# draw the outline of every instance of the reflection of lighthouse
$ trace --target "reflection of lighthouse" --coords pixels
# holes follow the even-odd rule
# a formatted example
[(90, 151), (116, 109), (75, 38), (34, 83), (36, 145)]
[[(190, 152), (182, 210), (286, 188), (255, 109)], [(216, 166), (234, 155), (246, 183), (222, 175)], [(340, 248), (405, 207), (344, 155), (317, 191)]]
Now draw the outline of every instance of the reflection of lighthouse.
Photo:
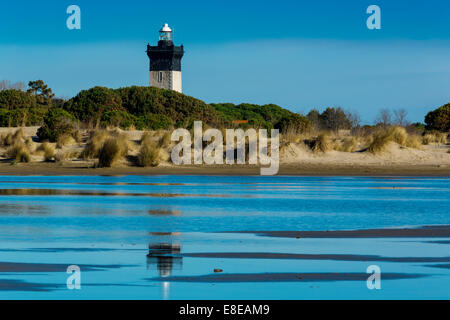
[[(173, 270), (180, 270), (182, 266), (182, 257), (180, 256), (181, 248), (180, 244), (166, 243), (151, 243), (149, 246), (149, 252), (147, 255), (147, 268), (151, 268), (152, 266), (156, 266), (159, 276), (165, 278), (171, 275)], [(167, 280), (162, 283), (162, 295), (164, 300), (168, 300), (169, 296), (170, 284)]]
[(162, 277), (166, 277), (170, 276), (174, 268), (180, 268), (182, 263), (182, 257), (179, 255), (182, 247), (178, 244), (166, 243), (159, 243), (155, 244), (149, 244), (149, 252), (147, 256), (147, 265), (156, 265), (158, 270), (159, 275)]

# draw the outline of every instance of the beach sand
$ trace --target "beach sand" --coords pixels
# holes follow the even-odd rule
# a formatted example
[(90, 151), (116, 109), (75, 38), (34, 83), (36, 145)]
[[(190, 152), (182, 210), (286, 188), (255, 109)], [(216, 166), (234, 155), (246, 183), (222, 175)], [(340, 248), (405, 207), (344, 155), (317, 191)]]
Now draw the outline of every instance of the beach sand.
[[(322, 176), (450, 176), (450, 145), (427, 144), (418, 149), (402, 147), (394, 143), (390, 144), (384, 153), (377, 155), (372, 154), (366, 151), (350, 152), (331, 151), (324, 153), (313, 153), (304, 143), (283, 143), (280, 149), (280, 160), (279, 175)], [(111, 168), (94, 168), (96, 161), (86, 161), (75, 158), (57, 162), (45, 162), (42, 155), (33, 154), (31, 163), (17, 163), (12, 165), (10, 160), (6, 156), (6, 147), (0, 147), (0, 175), (239, 175), (260, 175), (260, 166), (250, 165), (190, 165), (176, 166), (167, 161), (163, 161), (159, 166), (146, 168), (138, 167), (128, 160), (121, 161)], [(139, 148), (138, 142), (143, 132), (139, 131), (121, 131), (128, 136), (130, 143), (130, 156), (136, 156)], [(82, 152), (85, 142), (58, 149), (55, 152)], [(26, 135), (37, 141), (36, 132), (39, 127), (29, 127), (24, 129)], [(0, 134), (14, 132), (18, 128), (0, 128)], [(165, 160), (169, 158), (170, 150), (163, 150)], [(40, 143), (34, 142), (35, 149)]]

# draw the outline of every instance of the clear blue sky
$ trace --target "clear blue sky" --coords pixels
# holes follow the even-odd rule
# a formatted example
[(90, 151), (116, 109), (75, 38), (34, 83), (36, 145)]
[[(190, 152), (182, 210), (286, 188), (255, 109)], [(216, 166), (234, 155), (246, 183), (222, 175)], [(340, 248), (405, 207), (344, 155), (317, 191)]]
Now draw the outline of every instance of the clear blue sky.
[[(337, 106), (358, 111), (365, 122), (371, 122), (380, 108), (406, 108), (411, 121), (422, 121), (427, 111), (450, 101), (450, 1), (439, 0), (417, 1), (395, 0), (383, 1), (339, 0), (294, 1), (238, 0), (105, 1), (71, 0), (9, 1), (3, 0), (0, 4), (0, 78), (15, 81), (46, 80), (58, 96), (71, 97), (81, 90), (97, 85), (112, 87), (148, 84), (148, 59), (145, 52), (147, 42), (155, 44), (159, 28), (166, 22), (175, 27), (175, 43), (184, 44), (186, 52), (183, 62), (183, 88), (185, 93), (210, 102), (226, 102), (275, 103), (297, 112), (306, 112), (313, 108), (323, 109), (327, 106)], [(80, 5), (82, 14), (82, 31), (69, 31), (66, 27), (66, 8), (72, 4)], [(381, 7), (382, 30), (368, 30), (366, 26), (366, 9), (371, 3)]]

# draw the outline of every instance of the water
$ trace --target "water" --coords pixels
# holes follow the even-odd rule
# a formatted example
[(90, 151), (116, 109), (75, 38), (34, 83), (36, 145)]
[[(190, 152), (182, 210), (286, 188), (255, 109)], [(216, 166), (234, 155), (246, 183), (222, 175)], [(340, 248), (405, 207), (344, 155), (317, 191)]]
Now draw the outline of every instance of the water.
[[(7, 299), (350, 299), (450, 299), (450, 239), (445, 237), (424, 238), (315, 238), (275, 237), (264, 235), (260, 231), (343, 230), (450, 225), (450, 178), (300, 177), (112, 176), (41, 177), (0, 176), (0, 298)], [(68, 265), (78, 265), (81, 270), (81, 290), (69, 290), (66, 285)], [(368, 290), (366, 268), (375, 264), (381, 268), (381, 290)]]

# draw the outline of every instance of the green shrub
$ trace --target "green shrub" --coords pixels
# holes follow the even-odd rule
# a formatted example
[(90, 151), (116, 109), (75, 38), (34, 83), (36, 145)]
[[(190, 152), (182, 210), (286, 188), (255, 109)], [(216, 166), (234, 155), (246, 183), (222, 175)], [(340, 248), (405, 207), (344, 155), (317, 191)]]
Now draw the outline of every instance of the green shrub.
[(136, 117), (129, 113), (125, 111), (121, 110), (116, 110), (112, 111), (108, 111), (103, 114), (101, 118), (101, 125), (104, 127), (119, 127), (124, 129), (128, 129), (136, 124)]
[(426, 129), (431, 130), (437, 130), (445, 132), (449, 132), (450, 130), (450, 103), (448, 103), (435, 110), (428, 113), (425, 118), (426, 128)]
[(136, 119), (136, 123), (135, 125), (138, 130), (142, 130), (147, 129), (152, 130), (167, 129), (173, 126), (174, 122), (167, 116), (159, 114), (150, 114), (150, 113), (143, 116), (141, 116)]
[(88, 90), (84, 90), (79, 93), (73, 98), (69, 100), (65, 103), (63, 108), (72, 114), (78, 119), (85, 122), (95, 123), (100, 120), (103, 114), (109, 111), (120, 111), (118, 110), (126, 111), (122, 106), (122, 102), (120, 96), (112, 89), (97, 86)]
[(51, 108), (44, 118), (44, 123), (42, 127), (38, 129), (37, 134), (40, 140), (48, 140), (52, 142), (56, 142), (60, 136), (65, 135), (73, 135), (76, 129), (76, 119), (70, 114), (66, 111), (62, 109), (58, 108)]

